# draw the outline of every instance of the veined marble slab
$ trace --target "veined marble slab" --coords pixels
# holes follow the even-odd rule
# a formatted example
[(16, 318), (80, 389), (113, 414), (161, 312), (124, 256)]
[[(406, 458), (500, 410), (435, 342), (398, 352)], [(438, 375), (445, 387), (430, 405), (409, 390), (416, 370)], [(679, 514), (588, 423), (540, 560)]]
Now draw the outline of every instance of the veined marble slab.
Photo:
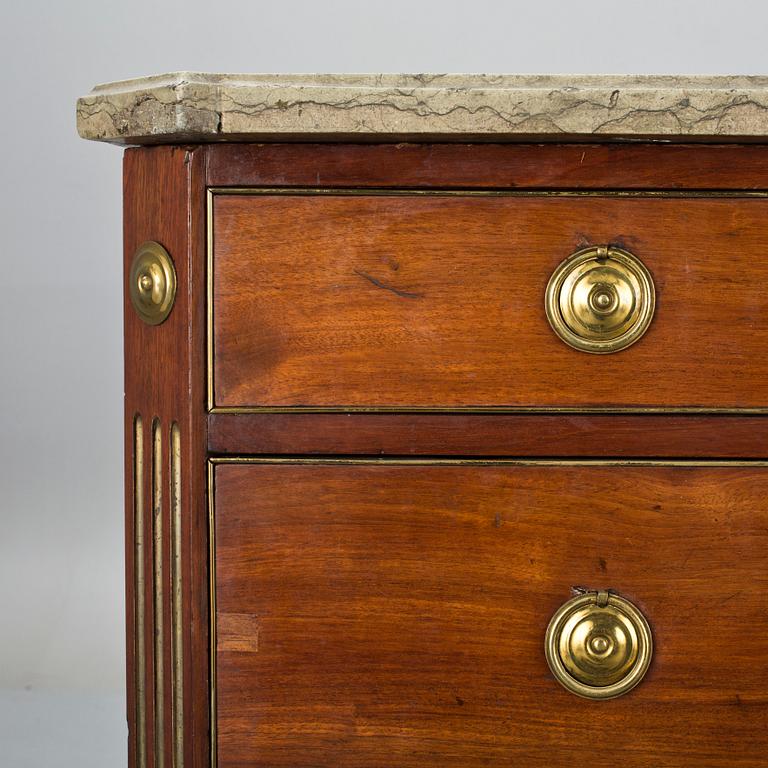
[(768, 138), (768, 76), (626, 76), (405, 74), (365, 75), (245, 75), (180, 72), (99, 85), (77, 102), (77, 127), (82, 138), (126, 144), (202, 141), (326, 140), (343, 138), (373, 141), (475, 139), (499, 141), (582, 138), (669, 139), (680, 137), (716, 140), (758, 140)]

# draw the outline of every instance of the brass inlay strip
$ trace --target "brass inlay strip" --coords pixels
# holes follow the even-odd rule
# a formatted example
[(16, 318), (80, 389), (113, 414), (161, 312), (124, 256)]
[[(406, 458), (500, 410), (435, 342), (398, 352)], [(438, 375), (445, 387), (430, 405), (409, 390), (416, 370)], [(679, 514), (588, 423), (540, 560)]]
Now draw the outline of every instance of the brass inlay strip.
[(152, 455), (153, 542), (154, 558), (154, 676), (155, 688), (154, 695), (155, 753), (154, 768), (163, 768), (165, 739), (164, 726), (165, 715), (164, 706), (164, 657), (163, 584), (163, 547), (162, 502), (163, 498), (162, 447), (162, 438), (160, 421), (156, 418), (153, 422)]
[(210, 762), (211, 768), (217, 768), (217, 672), (216, 668), (217, 650), (216, 580), (215, 557), (215, 520), (214, 516), (215, 496), (215, 463), (208, 461), (208, 482), (207, 486), (208, 500), (209, 554), (209, 609), (210, 613), (209, 628), (210, 642), (209, 657), (209, 688), (210, 724)]
[(172, 643), (173, 695), (172, 699), (173, 715), (173, 768), (183, 768), (184, 761), (183, 748), (184, 725), (183, 720), (183, 629), (182, 590), (182, 523), (181, 500), (181, 453), (180, 430), (177, 422), (172, 423), (170, 435), (170, 496), (171, 518), (171, 555), (172, 589), (171, 593), (173, 630)]
[(236, 195), (257, 196), (272, 195), (295, 196), (335, 196), (342, 197), (365, 196), (395, 197), (588, 197), (627, 198), (694, 198), (715, 199), (768, 198), (768, 190), (615, 190), (573, 189), (551, 190), (521, 189), (414, 189), (291, 187), (208, 187), (206, 202), (206, 259), (207, 263), (206, 286), (207, 301), (206, 314), (207, 336), (207, 404), (209, 413), (251, 414), (326, 413), (379, 413), (418, 414), (443, 413), (468, 414), (654, 414), (707, 414), (768, 415), (768, 407), (704, 407), (700, 406), (660, 407), (606, 407), (588, 406), (584, 407), (476, 406), (436, 407), (412, 406), (260, 406), (254, 405), (232, 406), (215, 406), (213, 294), (214, 223), (213, 204), (215, 195)]
[(716, 459), (556, 459), (498, 458), (485, 459), (467, 458), (355, 457), (330, 457), (286, 456), (277, 455), (273, 456), (226, 456), (209, 458), (209, 464), (213, 466), (221, 464), (271, 464), (344, 465), (442, 466), (621, 466), (654, 467), (666, 466), (675, 467), (715, 467), (748, 466), (763, 467), (768, 466), (768, 460)]
[(539, 406), (429, 406), (425, 407), (413, 406), (217, 406), (209, 409), (210, 414), (284, 414), (297, 413), (306, 414), (337, 413), (412, 414), (511, 415), (515, 414), (538, 415), (580, 414), (585, 415), (650, 415), (654, 414), (703, 415), (768, 415), (768, 407), (723, 408), (719, 407), (686, 406), (672, 407), (642, 407), (622, 406), (609, 408), (593, 406), (564, 407), (560, 406), (543, 407)]
[(768, 198), (768, 190), (715, 190), (647, 189), (495, 189), (429, 188), (431, 189), (373, 187), (369, 188), (351, 187), (240, 187), (214, 186), (208, 188), (210, 193), (217, 194), (257, 196), (266, 195), (305, 196), (309, 195), (346, 197), (363, 196), (396, 197), (410, 196), (421, 197), (599, 197), (634, 198), (650, 197), (665, 198)]
[(137, 768), (145, 768), (146, 764), (146, 660), (145, 637), (145, 583), (144, 560), (144, 438), (142, 417), (136, 413), (133, 423), (133, 523), (134, 548), (133, 557), (134, 581), (134, 672), (135, 718), (135, 758)]
[(217, 646), (215, 540), (215, 466), (229, 464), (269, 464), (342, 465), (439, 466), (597, 466), (678, 467), (768, 467), (768, 460), (686, 460), (664, 459), (655, 460), (637, 459), (464, 459), (433, 458), (427, 459), (377, 457), (363, 458), (332, 458), (267, 456), (254, 457), (246, 456), (227, 457), (210, 457), (208, 463), (209, 577), (210, 643), (209, 699), (210, 703), (210, 725), (211, 743), (210, 762), (211, 768), (217, 768), (217, 685), (216, 672)]
[(206, 376), (207, 398), (207, 410), (212, 413), (215, 409), (214, 376), (214, 357), (213, 340), (214, 336), (213, 317), (214, 290), (213, 277), (214, 234), (213, 196), (218, 191), (214, 188), (208, 188), (206, 194), (206, 339)]

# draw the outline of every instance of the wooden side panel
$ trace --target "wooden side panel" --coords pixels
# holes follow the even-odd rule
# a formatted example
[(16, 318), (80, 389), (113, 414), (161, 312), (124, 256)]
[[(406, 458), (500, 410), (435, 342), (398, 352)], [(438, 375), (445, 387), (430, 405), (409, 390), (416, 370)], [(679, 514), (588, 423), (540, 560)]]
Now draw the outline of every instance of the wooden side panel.
[[(768, 234), (768, 199), (569, 197), (310, 195), (221, 195), (214, 196), (214, 377), (216, 406), (417, 407), (688, 407), (733, 408), (765, 407), (768, 403), (768, 296), (768, 262), (759, 258)], [(633, 251), (652, 272), (657, 291), (657, 313), (647, 333), (637, 344), (615, 355), (591, 355), (568, 348), (550, 329), (543, 310), (546, 285), (555, 267), (578, 247), (611, 242)]]
[(208, 417), (208, 446), (211, 453), (241, 455), (254, 454), (375, 455), (589, 457), (663, 457), (764, 458), (768, 444), (768, 416), (719, 416), (642, 414), (583, 415), (503, 414), (408, 414), (252, 413), (244, 414), (214, 413)]
[[(220, 465), (216, 469), (218, 768), (402, 768), (547, 765), (556, 768), (598, 762), (637, 768), (763, 768), (768, 745), (768, 514), (765, 509), (768, 475), (766, 468), (712, 467), (289, 465)], [(564, 691), (548, 672), (542, 645), (548, 619), (576, 586), (613, 589), (636, 603), (651, 621), (656, 651), (646, 679), (631, 693), (610, 702), (588, 702)]]
[(768, 147), (756, 145), (612, 144), (326, 144), (230, 144), (211, 145), (207, 184), (211, 186), (281, 186), (459, 188), (708, 189), (765, 189), (768, 176)]
[[(208, 666), (205, 450), (204, 330), (205, 326), (203, 150), (178, 147), (160, 147), (127, 150), (124, 163), (125, 337), (126, 519), (129, 763), (132, 768), (200, 768), (208, 764)], [(161, 326), (149, 326), (139, 319), (128, 298), (127, 283), (132, 258), (138, 246), (149, 239), (160, 242), (173, 257), (179, 290), (173, 312)], [(136, 529), (137, 512), (142, 529)]]

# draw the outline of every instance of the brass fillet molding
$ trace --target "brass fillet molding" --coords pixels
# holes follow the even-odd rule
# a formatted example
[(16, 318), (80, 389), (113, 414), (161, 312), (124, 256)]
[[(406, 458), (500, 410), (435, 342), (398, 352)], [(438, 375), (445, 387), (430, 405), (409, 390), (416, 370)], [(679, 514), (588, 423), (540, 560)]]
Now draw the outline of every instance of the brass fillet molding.
[(569, 189), (557, 190), (505, 189), (501, 190), (455, 189), (338, 188), (310, 187), (207, 187), (206, 194), (206, 371), (207, 411), (212, 414), (369, 413), (414, 414), (542, 414), (582, 414), (609, 415), (628, 414), (709, 415), (721, 414), (744, 415), (768, 415), (768, 407), (750, 407), (658, 406), (643, 407), (553, 406), (547, 407), (525, 406), (458, 406), (452, 407), (404, 406), (261, 406), (255, 405), (217, 406), (215, 402), (214, 357), (214, 287), (213, 268), (215, 244), (214, 217), (214, 197), (219, 195), (261, 196), (268, 195), (297, 196), (334, 196), (345, 197), (364, 196), (399, 197), (558, 197), (742, 199), (747, 198), (768, 199), (768, 190), (599, 190)]
[(163, 571), (163, 502), (162, 434), (160, 420), (155, 418), (152, 425), (152, 494), (153, 516), (153, 566), (154, 588), (154, 731), (155, 738), (154, 768), (165, 768), (165, 685), (164, 654), (165, 650), (163, 610), (164, 606)]
[(181, 442), (179, 424), (173, 421), (170, 432), (169, 449), (170, 466), (169, 479), (171, 518), (171, 589), (172, 653), (172, 686), (173, 768), (183, 768), (184, 760), (184, 727), (183, 650), (183, 627), (182, 529), (181, 478)]
[(664, 406), (623, 406), (606, 408), (597, 406), (553, 406), (549, 407), (535, 406), (458, 406), (454, 407), (418, 406), (217, 406), (209, 409), (208, 414), (286, 414), (297, 413), (306, 414), (329, 413), (344, 414), (351, 413), (435, 415), (446, 414), (473, 415), (512, 415), (516, 414), (535, 415), (649, 415), (653, 414), (680, 415), (741, 415), (768, 416), (768, 407), (741, 407), (737, 408), (719, 407), (687, 406), (668, 407)]
[(145, 636), (146, 620), (144, 559), (145, 555), (144, 536), (145, 517), (144, 512), (144, 434), (142, 416), (136, 413), (133, 422), (133, 518), (134, 624), (134, 685), (135, 707), (135, 759), (137, 768), (145, 768), (147, 760), (146, 731), (146, 659)]
[[(321, 465), (378, 465), (411, 466), (544, 466), (552, 467), (577, 466), (656, 467), (768, 467), (768, 459), (596, 459), (592, 458), (578, 459), (500, 458), (483, 459), (479, 458), (447, 458), (433, 457), (427, 458), (405, 457), (347, 457), (274, 455), (248, 456), (212, 456), (208, 460), (210, 467), (229, 464), (298, 464)], [(213, 505), (212, 496), (208, 504)]]
[[(182, 569), (181, 443), (179, 425), (174, 421), (168, 434), (168, 457), (166, 462), (161, 420), (157, 417), (152, 420), (148, 467), (151, 487), (145, 489), (145, 433), (142, 416), (136, 413), (133, 422), (133, 497), (134, 629), (135, 751), (137, 768), (145, 768), (148, 762), (147, 725), (147, 698), (153, 696), (153, 730), (154, 736), (152, 765), (156, 768), (164, 768), (166, 721), (172, 730), (172, 747), (170, 759), (173, 768), (183, 768), (184, 730), (183, 648)], [(150, 561), (151, 578), (153, 643), (150, 671), (147, 661), (147, 611), (146, 598), (148, 561)], [(164, 611), (166, 604), (170, 604), (170, 647), (166, 647)], [(166, 657), (170, 665), (170, 711), (166, 705)], [(170, 594), (166, 595), (166, 572), (164, 564), (165, 549), (169, 552)], [(166, 536), (164, 500), (166, 489), (168, 493), (170, 526)], [(152, 515), (145, 515), (145, 493), (150, 490)], [(148, 692), (148, 672), (151, 676), (152, 691)]]

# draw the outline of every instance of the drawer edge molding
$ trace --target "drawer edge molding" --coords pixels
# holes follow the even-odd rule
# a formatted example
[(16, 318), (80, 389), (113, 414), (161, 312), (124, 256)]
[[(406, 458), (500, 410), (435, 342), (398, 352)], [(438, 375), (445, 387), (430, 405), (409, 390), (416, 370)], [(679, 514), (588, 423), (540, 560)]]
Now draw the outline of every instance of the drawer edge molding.
[(363, 457), (287, 456), (277, 455), (273, 456), (221, 456), (209, 458), (209, 473), (215, 465), (236, 464), (297, 464), (320, 465), (386, 465), (409, 466), (591, 466), (641, 467), (768, 467), (768, 459), (642, 459), (636, 458), (618, 459), (580, 458), (566, 459), (525, 458), (494, 458), (394, 457)]
[(221, 406), (216, 404), (214, 325), (214, 253), (215, 247), (214, 198), (218, 195), (257, 196), (408, 197), (494, 197), (613, 198), (768, 199), (768, 190), (728, 190), (632, 189), (470, 189), (435, 188), (423, 189), (395, 188), (280, 186), (244, 187), (208, 186), (205, 191), (206, 261), (205, 289), (206, 299), (206, 341), (205, 378), (207, 414), (214, 414), (362, 413), (427, 414), (441, 413), (458, 414), (697, 414), (768, 415), (768, 406), (752, 407), (726, 406), (721, 407), (701, 406), (541, 406), (521, 405), (477, 406), (469, 405), (443, 407), (403, 405), (379, 405), (285, 406), (245, 404)]

